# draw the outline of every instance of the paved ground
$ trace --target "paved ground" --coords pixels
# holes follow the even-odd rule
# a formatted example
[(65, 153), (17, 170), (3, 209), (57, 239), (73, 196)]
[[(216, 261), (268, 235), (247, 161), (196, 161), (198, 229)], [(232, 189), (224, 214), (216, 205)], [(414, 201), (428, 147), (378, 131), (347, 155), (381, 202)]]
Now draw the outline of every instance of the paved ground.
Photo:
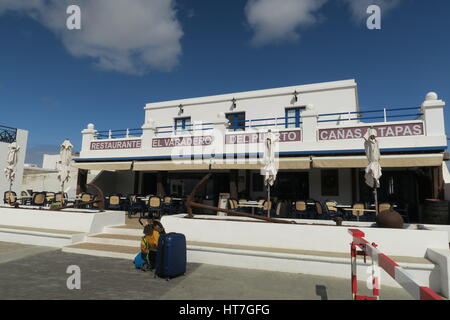
[[(197, 264), (188, 264), (187, 275), (167, 281), (157, 278), (153, 278), (153, 274), (135, 269), (131, 262), (127, 260), (96, 257), (66, 253), (54, 248), (37, 247), (0, 242), (0, 299), (168, 299), (212, 299), (235, 300), (257, 299), (306, 300), (337, 300), (350, 299), (350, 280), (289, 273), (262, 271)], [(78, 265), (81, 270), (81, 290), (69, 290), (65, 284), (70, 274), (66, 273), (68, 265)], [(412, 299), (404, 290), (384, 287), (381, 291), (381, 299)], [(363, 282), (360, 287), (366, 287)]]

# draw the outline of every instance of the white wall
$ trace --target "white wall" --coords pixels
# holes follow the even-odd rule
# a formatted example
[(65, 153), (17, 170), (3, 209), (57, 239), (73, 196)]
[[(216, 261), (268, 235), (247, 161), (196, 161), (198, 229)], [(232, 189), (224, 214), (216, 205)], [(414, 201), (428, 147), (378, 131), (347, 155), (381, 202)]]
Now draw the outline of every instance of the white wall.
[[(312, 104), (319, 113), (334, 113), (352, 111), (358, 111), (357, 97), (356, 92), (356, 84), (354, 80), (348, 80), (344, 81), (340, 81), (290, 87), (236, 93), (197, 98), (185, 99), (155, 103), (150, 103), (146, 105), (146, 123), (151, 120), (155, 121), (157, 126), (173, 125), (173, 119), (179, 117), (186, 117), (190, 116), (192, 122), (196, 121), (209, 122), (216, 120), (218, 112), (246, 112), (246, 119), (251, 119), (277, 117), (285, 117), (285, 107)], [(293, 103), (293, 91), (300, 92), (297, 103)], [(234, 97), (237, 100), (235, 109), (231, 110), (231, 101)], [(178, 115), (180, 103), (183, 105), (184, 112), (182, 115)]]
[[(14, 191), (19, 195), (22, 190), (22, 179), (24, 167), (24, 164), (27, 148), (28, 131), (19, 129), (17, 129), (17, 138), (16, 142), (20, 149), (18, 156), (18, 162), (15, 177), (15, 181), (13, 182), (12, 189)], [(9, 181), (7, 181), (3, 171), (6, 166), (6, 162), (9, 149), (8, 148), (9, 144), (0, 142), (0, 191), (2, 199), (5, 191), (9, 190)]]
[[(224, 136), (237, 133), (226, 128), (225, 113), (246, 111), (246, 119), (259, 119), (281, 117), (281, 126), (249, 128), (244, 133), (265, 131), (269, 128), (280, 131), (293, 130), (284, 128), (285, 107), (309, 105), (313, 107), (301, 112), (301, 141), (289, 141), (278, 144), (279, 151), (285, 154), (314, 154), (321, 152), (333, 154), (356, 150), (360, 152), (365, 148), (363, 138), (332, 140), (320, 140), (317, 136), (318, 129), (335, 128), (369, 127), (373, 125), (392, 125), (397, 124), (399, 129), (406, 124), (423, 124), (424, 132), (419, 135), (401, 136), (379, 137), (380, 149), (409, 149), (432, 148), (441, 149), (447, 146), (446, 132), (442, 130), (445, 102), (438, 99), (437, 94), (428, 94), (421, 107), (421, 111), (424, 115), (421, 119), (408, 121), (389, 121), (397, 118), (387, 118), (388, 122), (368, 123), (346, 120), (347, 114), (342, 117), (342, 121), (316, 122), (320, 120), (327, 120), (322, 116), (318, 119), (318, 114), (359, 111), (357, 99), (356, 84), (354, 80), (347, 80), (301, 86), (272, 89), (161, 102), (147, 104), (142, 136), (128, 138), (132, 140), (140, 140), (141, 147), (130, 149), (112, 149), (90, 150), (90, 143), (95, 140), (95, 128), (91, 123), (83, 133), (81, 158), (104, 158), (169, 157), (179, 153), (186, 155), (196, 154), (235, 154), (263, 152), (263, 143), (224, 144)], [(152, 147), (153, 138), (175, 138), (172, 133), (154, 132), (157, 126), (173, 126), (174, 118), (191, 117), (192, 122), (214, 123), (204, 127), (213, 129), (194, 131), (193, 136), (213, 136), (213, 143), (208, 146), (185, 147)], [(300, 92), (297, 103), (292, 103), (294, 89)], [(236, 108), (231, 109), (233, 97), (237, 99)], [(273, 120), (256, 122), (262, 124), (273, 123)], [(119, 139), (106, 139), (98, 141), (107, 142), (115, 141)], [(184, 113), (179, 114), (179, 105), (183, 106)], [(192, 136), (191, 132), (175, 136)], [(171, 131), (170, 127), (159, 131)], [(334, 119), (338, 116), (328, 116)]]
[(48, 169), (57, 170), (59, 169), (60, 155), (58, 154), (45, 154), (44, 153), (43, 158), (42, 168)]
[[(222, 221), (236, 217), (222, 217), (221, 222), (202, 218), (208, 218), (212, 217), (196, 215), (194, 219), (187, 219), (182, 215), (164, 216), (161, 220), (166, 232), (177, 232), (185, 234), (187, 240), (192, 241), (263, 247), (334, 252), (349, 253), (352, 238), (348, 231), (351, 227), (341, 226), (343, 227), (316, 225), (300, 225), (277, 223)], [(444, 231), (412, 230), (403, 229), (373, 228), (359, 227), (366, 235), (365, 240), (378, 244), (381, 251), (386, 254), (396, 256), (425, 257), (428, 248), (437, 248), (448, 249), (448, 234)]]

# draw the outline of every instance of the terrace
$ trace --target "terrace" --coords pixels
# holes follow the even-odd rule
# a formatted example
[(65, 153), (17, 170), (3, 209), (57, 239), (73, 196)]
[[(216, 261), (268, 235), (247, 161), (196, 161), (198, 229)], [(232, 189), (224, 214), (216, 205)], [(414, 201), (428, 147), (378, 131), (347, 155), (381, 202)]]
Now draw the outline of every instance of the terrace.
[(17, 129), (15, 128), (5, 126), (1, 126), (0, 124), (0, 142), (9, 143), (15, 142), (17, 137)]

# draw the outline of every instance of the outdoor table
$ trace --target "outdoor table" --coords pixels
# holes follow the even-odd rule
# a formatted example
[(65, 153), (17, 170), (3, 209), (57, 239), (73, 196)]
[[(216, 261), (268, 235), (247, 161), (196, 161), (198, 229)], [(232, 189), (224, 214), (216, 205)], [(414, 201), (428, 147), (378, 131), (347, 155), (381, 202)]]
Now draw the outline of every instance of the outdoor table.
[(242, 202), (238, 203), (237, 207), (251, 208), (252, 212), (253, 215), (254, 213), (254, 209), (257, 208), (263, 208), (263, 204), (258, 203), (260, 202), (254, 201), (248, 201), (246, 202)]
[[(359, 209), (347, 208), (343, 208), (344, 210), (349, 211), (358, 211), (371, 212), (375, 212), (376, 214), (376, 210), (366, 209)], [(357, 221), (359, 221), (359, 215), (357, 215)]]
[(348, 208), (352, 208), (352, 206), (350, 205), (338, 205), (340, 204), (336, 205), (333, 207), (344, 209)]

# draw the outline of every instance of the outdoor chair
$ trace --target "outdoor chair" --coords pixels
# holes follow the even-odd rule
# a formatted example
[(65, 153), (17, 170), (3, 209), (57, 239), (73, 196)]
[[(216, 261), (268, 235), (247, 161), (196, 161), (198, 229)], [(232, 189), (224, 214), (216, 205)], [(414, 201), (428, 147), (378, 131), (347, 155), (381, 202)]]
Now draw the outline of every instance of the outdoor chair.
[(50, 204), (54, 202), (55, 202), (55, 193), (53, 192), (46, 192), (46, 204)]
[(59, 203), (64, 206), (65, 205), (68, 203), (67, 196), (67, 194), (65, 193), (59, 192), (55, 194), (54, 202)]
[(336, 206), (338, 205), (337, 201), (333, 200), (326, 200), (325, 203), (325, 208), (330, 218), (332, 218), (336, 216), (342, 216), (342, 214)]
[(38, 193), (34, 193), (33, 196), (31, 203), (32, 205), (37, 206), (41, 206), (41, 207), (45, 205), (46, 201), (46, 196), (45, 192), (36, 192)]
[[(82, 193), (80, 198), (79, 203), (84, 202), (89, 202), (93, 200), (93, 195), (89, 193)], [(86, 204), (88, 205), (83, 205), (79, 207), (89, 208), (92, 208), (92, 204)]]
[[(231, 199), (228, 199), (228, 209), (231, 210), (238, 211), (242, 211), (243, 209), (238, 206), (238, 200), (233, 198), (229, 198)], [(235, 215), (230, 213), (229, 213), (228, 215)]]
[(275, 216), (278, 218), (288, 218), (291, 212), (291, 208), (289, 204), (289, 201), (278, 201), (275, 211)]
[(162, 204), (161, 198), (160, 198), (157, 196), (153, 196), (149, 198), (148, 203), (147, 211), (148, 211), (150, 217), (155, 218), (161, 218)]
[(270, 212), (272, 207), (272, 203), (267, 201), (268, 200), (261, 200), (259, 201), (263, 201), (262, 208), (257, 208), (257, 214), (262, 216), (266, 216), (268, 212)]
[(379, 209), (378, 208), (378, 213), (380, 213), (387, 210), (391, 209), (391, 207), (392, 207), (390, 203), (380, 203), (378, 207)]
[(110, 195), (108, 201), (107, 200), (107, 205), (108, 209), (113, 210), (121, 210), (122, 207), (121, 206), (120, 195), (114, 194), (115, 195)]
[(21, 191), (21, 204), (24, 205), (31, 205), (31, 198), (30, 194), (26, 191)]
[[(95, 209), (99, 210), (100, 208), (100, 204), (98, 202), (94, 202), (93, 204), (92, 202), (92, 208)], [(100, 195), (96, 195), (93, 197), (93, 201), (101, 200), (101, 199)], [(103, 200), (104, 202), (104, 199)]]
[(174, 210), (173, 198), (170, 196), (165, 196), (163, 197), (162, 206), (162, 210), (163, 214), (173, 214)]
[(128, 197), (129, 205), (127, 210), (128, 214), (128, 218), (131, 218), (134, 214), (139, 213), (143, 213), (145, 210), (145, 202), (139, 199), (137, 195), (129, 195)]
[(17, 202), (17, 196), (15, 192), (13, 191), (8, 191), (4, 192), (4, 204), (13, 204)]
[(292, 208), (292, 212), (293, 218), (298, 218), (302, 219), (306, 218), (310, 218), (310, 214), (305, 201), (298, 200), (296, 201), (295, 201)]
[(346, 219), (353, 221), (367, 221), (371, 220), (371, 213), (365, 211), (366, 207), (363, 203), (355, 203), (351, 208), (355, 210), (348, 211), (351, 212), (346, 215)]
[(329, 217), (328, 211), (326, 210), (320, 201), (316, 201), (315, 204), (316, 213), (315, 214), (315, 219), (328, 219)]

